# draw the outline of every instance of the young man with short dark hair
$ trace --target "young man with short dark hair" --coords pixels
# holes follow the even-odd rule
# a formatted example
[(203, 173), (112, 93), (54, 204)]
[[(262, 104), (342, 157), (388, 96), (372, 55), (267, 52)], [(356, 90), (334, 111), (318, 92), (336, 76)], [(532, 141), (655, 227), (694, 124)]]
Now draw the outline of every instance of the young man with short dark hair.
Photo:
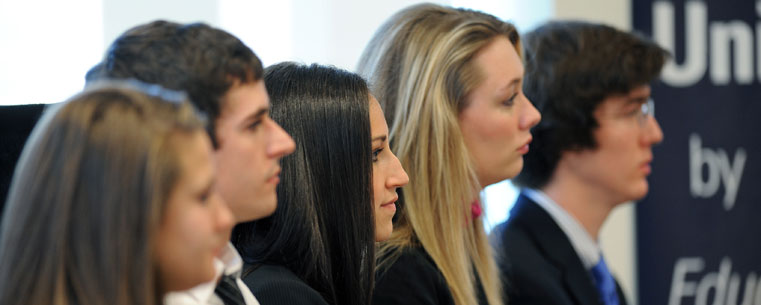
[[(262, 64), (254, 52), (233, 35), (201, 23), (181, 24), (164, 21), (155, 21), (129, 29), (111, 44), (102, 61), (87, 73), (88, 84), (101, 79), (135, 79), (167, 88), (186, 92), (191, 101), (207, 118), (207, 130), (213, 144), (217, 172), (214, 190), (226, 201), (238, 223), (263, 218), (272, 214), (277, 206), (275, 189), (279, 179), (279, 159), (294, 151), (294, 141), (269, 115), (269, 98), (264, 85)], [(166, 299), (166, 304), (259, 304), (240, 278), (243, 262), (231, 243), (217, 256), (218, 279), (181, 293), (171, 293)]]

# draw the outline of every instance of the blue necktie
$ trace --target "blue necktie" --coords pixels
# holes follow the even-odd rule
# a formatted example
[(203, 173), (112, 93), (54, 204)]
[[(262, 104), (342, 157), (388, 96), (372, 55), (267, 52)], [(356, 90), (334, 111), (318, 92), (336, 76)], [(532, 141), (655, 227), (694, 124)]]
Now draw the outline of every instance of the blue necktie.
[(601, 254), (600, 261), (590, 270), (594, 278), (596, 287), (600, 294), (603, 304), (608, 305), (618, 305), (619, 302), (616, 290), (616, 285), (614, 280), (608, 269)]

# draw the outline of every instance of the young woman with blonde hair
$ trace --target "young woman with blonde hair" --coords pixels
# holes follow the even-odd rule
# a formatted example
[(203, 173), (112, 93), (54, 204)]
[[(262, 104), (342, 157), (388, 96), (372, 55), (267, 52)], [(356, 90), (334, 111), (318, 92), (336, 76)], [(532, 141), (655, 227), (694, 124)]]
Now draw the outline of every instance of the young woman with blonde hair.
[(381, 103), (390, 127), (391, 147), (409, 174), (410, 183), (403, 188), (402, 209), (390, 239), (379, 246), (374, 304), (455, 304), (460, 305), (483, 304), (495, 305), (503, 303), (500, 279), (483, 227), (478, 193), (486, 186), (513, 177), (520, 171), (531, 139), (529, 129), (539, 122), (540, 115), (521, 91), (523, 71), (518, 33), (512, 25), (485, 13), (430, 4), (422, 4), (409, 7), (395, 14), (381, 26), (364, 51), (357, 71), (368, 78), (373, 93)]

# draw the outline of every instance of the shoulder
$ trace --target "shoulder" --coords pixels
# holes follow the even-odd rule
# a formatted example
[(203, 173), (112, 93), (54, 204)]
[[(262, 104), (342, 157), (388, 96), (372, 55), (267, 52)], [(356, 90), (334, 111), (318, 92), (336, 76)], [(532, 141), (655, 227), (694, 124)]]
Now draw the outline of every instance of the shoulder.
[(376, 278), (376, 285), (373, 296), (373, 303), (381, 305), (386, 304), (453, 304), (452, 297), (445, 279), (423, 247), (411, 247), (401, 250), (400, 256), (387, 269), (379, 271)]
[[(539, 238), (547, 237), (549, 228), (542, 228), (538, 229), (525, 223), (533, 219), (525, 219), (528, 215), (520, 214), (513, 214), (507, 221), (495, 227), (490, 234), (490, 240), (495, 252), (495, 257), (501, 274), (504, 292), (511, 304), (570, 304), (571, 302), (564, 288), (562, 266), (558, 266), (550, 257), (545, 248), (541, 244)], [(552, 247), (559, 247), (562, 245), (555, 245)]]
[(283, 266), (277, 265), (267, 265), (266, 264), (258, 267), (253, 271), (245, 275), (242, 279), (249, 288), (261, 305), (298, 304), (304, 304), (327, 305), (327, 303), (319, 293), (299, 278), (291, 271)]

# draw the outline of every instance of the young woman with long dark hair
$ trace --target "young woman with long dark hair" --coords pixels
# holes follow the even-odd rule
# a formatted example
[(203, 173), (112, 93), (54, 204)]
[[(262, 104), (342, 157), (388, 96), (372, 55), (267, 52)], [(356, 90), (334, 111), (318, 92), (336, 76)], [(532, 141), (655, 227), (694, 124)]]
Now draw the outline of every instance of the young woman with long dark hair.
[(271, 115), (296, 141), (296, 151), (282, 160), (281, 181), (277, 189), (278, 207), (271, 217), (237, 226), (233, 234), (233, 240), (248, 266), (244, 272), (244, 279), (262, 305), (275, 304), (369, 304), (373, 287), (375, 242), (389, 238), (392, 228), (392, 218), (396, 210), (396, 189), (406, 184), (409, 178), (388, 146), (388, 130), (379, 104), (370, 94), (365, 81), (358, 75), (335, 68), (316, 65), (307, 66), (291, 63), (283, 63), (265, 69), (265, 82), (271, 101)]

